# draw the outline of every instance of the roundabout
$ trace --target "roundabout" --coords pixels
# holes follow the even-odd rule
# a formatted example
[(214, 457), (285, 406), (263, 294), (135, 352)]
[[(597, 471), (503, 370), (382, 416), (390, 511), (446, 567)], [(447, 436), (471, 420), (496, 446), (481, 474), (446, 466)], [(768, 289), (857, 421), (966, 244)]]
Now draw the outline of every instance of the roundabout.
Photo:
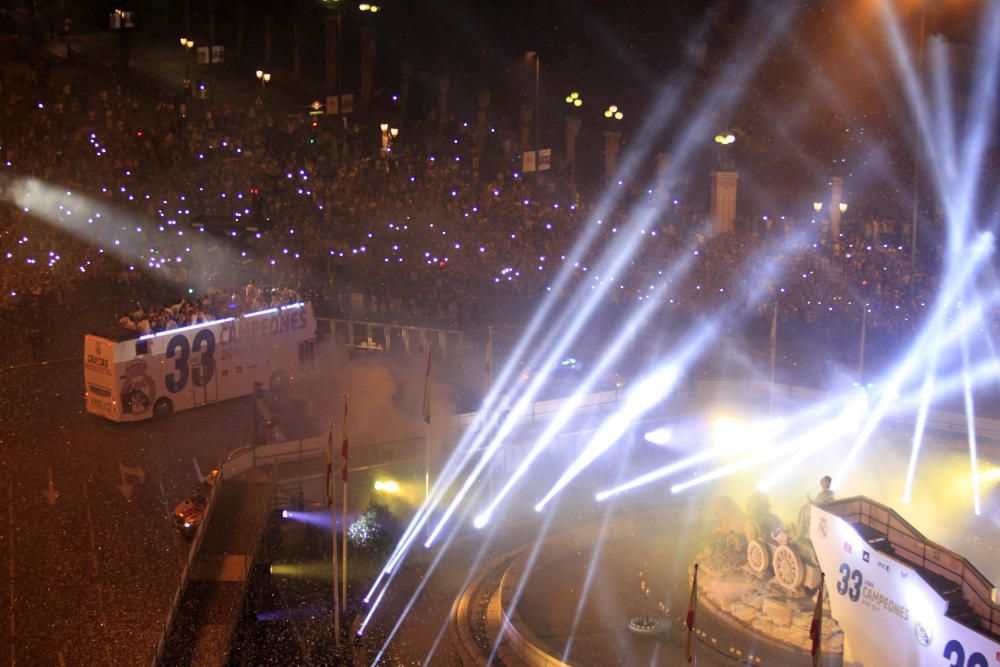
[[(691, 507), (680, 504), (655, 512), (619, 517), (554, 535), (535, 548), (527, 546), (508, 552), (485, 566), (454, 603), (451, 620), (453, 635), (466, 657), (481, 665), (497, 660), (504, 665), (673, 665), (685, 663), (685, 619), (690, 591), (689, 569), (681, 564), (705, 556), (700, 583), (694, 649), (697, 665), (770, 665), (807, 664), (809, 657), (809, 623), (812, 613), (812, 597), (793, 597), (772, 579), (764, 581), (742, 562), (730, 567), (725, 558), (700, 545), (717, 538), (718, 521), (708, 519), (693, 527), (686, 540), (671, 540), (669, 526), (678, 523)], [(823, 665), (840, 665), (841, 632), (832, 621), (828, 621)], [(594, 555), (591, 548), (600, 538), (604, 546)]]

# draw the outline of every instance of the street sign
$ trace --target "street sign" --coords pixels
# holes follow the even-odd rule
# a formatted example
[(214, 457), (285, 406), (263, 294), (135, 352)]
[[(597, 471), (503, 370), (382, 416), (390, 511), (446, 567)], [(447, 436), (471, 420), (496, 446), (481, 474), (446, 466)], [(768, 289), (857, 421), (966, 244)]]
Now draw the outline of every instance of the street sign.
[(548, 148), (538, 150), (538, 161), (537, 170), (540, 171), (549, 170), (551, 167), (551, 149)]
[(309, 115), (322, 115), (325, 113), (323, 104), (318, 100), (314, 100), (307, 108)]
[(343, 115), (348, 115), (353, 113), (353, 102), (354, 98), (353, 94), (341, 94), (338, 99), (337, 95), (327, 96), (326, 111), (328, 115), (341, 115), (339, 101), (343, 100)]
[(522, 173), (530, 173), (536, 171), (536, 155), (535, 151), (524, 151), (522, 158)]

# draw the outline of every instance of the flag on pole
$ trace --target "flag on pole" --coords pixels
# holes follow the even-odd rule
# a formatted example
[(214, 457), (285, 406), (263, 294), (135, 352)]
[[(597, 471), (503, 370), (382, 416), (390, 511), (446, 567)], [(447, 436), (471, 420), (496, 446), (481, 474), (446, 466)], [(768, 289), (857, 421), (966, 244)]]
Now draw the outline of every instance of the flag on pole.
[(489, 336), (486, 348), (485, 355), (484, 369), (485, 373), (484, 390), (484, 394), (488, 393), (492, 384), (492, 372), (493, 350), (493, 328), (489, 326)]
[(813, 667), (819, 667), (822, 656), (822, 650), (821, 646), (822, 636), (823, 596), (825, 585), (825, 574), (821, 572), (821, 578), (818, 590), (816, 604), (810, 627), (809, 636), (811, 640), (811, 651)]
[(326, 476), (325, 485), (326, 491), (327, 507), (331, 507), (333, 503), (333, 477), (332, 473), (333, 467), (333, 422), (329, 422), (329, 430), (326, 463)]
[(426, 367), (424, 388), (423, 401), (423, 419), (428, 426), (431, 422), (431, 413), (430, 409), (431, 397), (431, 381), (432, 363), (431, 348), (428, 344), (426, 355)]
[(693, 637), (695, 625), (697, 598), (698, 563), (694, 563), (694, 572), (688, 610), (685, 623), (688, 630), (686, 644), (686, 660), (688, 663), (692, 662), (693, 654)]
[(343, 464), (341, 472), (342, 480), (345, 484), (348, 480), (348, 461), (349, 447), (348, 424), (348, 396), (345, 392), (344, 397), (344, 413), (342, 430), (343, 436), (341, 445), (341, 453), (343, 460)]

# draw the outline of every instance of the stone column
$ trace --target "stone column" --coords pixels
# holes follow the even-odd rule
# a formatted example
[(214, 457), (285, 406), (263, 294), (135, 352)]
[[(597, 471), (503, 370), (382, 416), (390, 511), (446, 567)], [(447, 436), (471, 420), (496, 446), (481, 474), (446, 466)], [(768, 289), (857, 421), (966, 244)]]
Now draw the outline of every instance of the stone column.
[(612, 130), (604, 131), (605, 141), (604, 168), (604, 176), (606, 180), (611, 180), (614, 176), (616, 170), (617, 160), (621, 144), (621, 132)]
[(477, 99), (477, 118), (475, 130), (475, 147), (481, 154), (484, 149), (486, 138), (488, 133), (489, 115), (489, 110), (491, 102), (491, 93), (489, 89), (479, 89)]
[(264, 62), (265, 66), (270, 66), (272, 59), (272, 41), (273, 17), (269, 15), (265, 16), (264, 29)]
[(843, 178), (836, 176), (832, 178), (831, 187), (830, 210), (829, 208), (831, 227), (831, 232), (834, 244), (838, 243), (840, 232), (841, 213), (840, 206), (843, 200)]
[(576, 143), (581, 124), (581, 119), (577, 116), (573, 115), (566, 117), (566, 122), (565, 139), (566, 145), (565, 149), (566, 155), (566, 159), (569, 169), (570, 179), (575, 188), (576, 176), (575, 166), (576, 162)]
[(450, 88), (450, 80), (448, 74), (442, 74), (437, 77), (437, 106), (436, 108), (437, 122), (436, 134), (438, 146), (441, 146), (445, 138), (444, 135), (447, 124), (448, 112), (448, 95)]
[(522, 152), (532, 150), (534, 148), (531, 136), (531, 125), (533, 105), (529, 101), (521, 104), (520, 113), (520, 147)]
[[(340, 72), (337, 68), (340, 57), (340, 11), (336, 12), (328, 12), (323, 21), (323, 45), (326, 57), (324, 61), (324, 78), (327, 94), (334, 93), (340, 94)], [(341, 113), (338, 108), (337, 113)]]
[(374, 70), (376, 55), (375, 30), (373, 25), (361, 25), (361, 51), (360, 55), (361, 65), (361, 99), (362, 107), (366, 110), (370, 108), (374, 91)]
[(302, 23), (295, 23), (293, 26), (293, 68), (292, 75), (293, 79), (297, 80), (301, 78), (301, 65), (302, 43)]
[(666, 200), (668, 196), (669, 157), (667, 153), (656, 153), (657, 171), (656, 187), (658, 195), (661, 200)]
[(732, 171), (712, 171), (711, 176), (711, 216), (714, 234), (734, 232), (734, 222), (736, 210), (738, 172)]

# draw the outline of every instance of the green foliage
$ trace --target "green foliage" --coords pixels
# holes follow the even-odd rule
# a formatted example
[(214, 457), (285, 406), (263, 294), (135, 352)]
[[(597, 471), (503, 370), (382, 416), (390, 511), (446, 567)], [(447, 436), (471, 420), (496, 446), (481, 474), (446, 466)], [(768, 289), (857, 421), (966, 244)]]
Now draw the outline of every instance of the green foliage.
[(381, 552), (393, 547), (401, 532), (400, 522), (392, 513), (386, 505), (376, 503), (372, 500), (365, 510), (348, 528), (348, 539), (352, 547), (361, 551), (373, 554)]

